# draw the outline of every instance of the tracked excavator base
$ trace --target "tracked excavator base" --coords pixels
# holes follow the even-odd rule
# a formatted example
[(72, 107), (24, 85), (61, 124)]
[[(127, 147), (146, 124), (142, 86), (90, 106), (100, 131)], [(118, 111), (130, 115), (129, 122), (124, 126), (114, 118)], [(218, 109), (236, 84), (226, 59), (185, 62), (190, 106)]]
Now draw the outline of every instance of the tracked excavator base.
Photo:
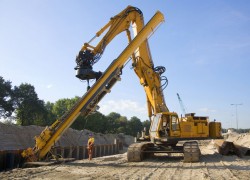
[(153, 143), (147, 142), (142, 142), (140, 143), (136, 143), (132, 144), (128, 147), (127, 156), (128, 162), (139, 162), (143, 160), (147, 155), (150, 155), (150, 153), (147, 153), (143, 151), (149, 148), (149, 147), (153, 147), (154, 145)]
[(195, 162), (199, 161), (200, 155), (201, 155), (199, 147), (197, 142), (195, 141), (188, 141), (183, 144), (183, 146), (174, 146), (176, 145), (170, 146), (156, 145), (156, 144), (149, 142), (143, 142), (131, 144), (128, 148), (127, 155), (128, 162), (138, 162), (142, 161), (146, 158), (149, 157), (155, 153), (183, 153), (184, 155), (184, 162)]

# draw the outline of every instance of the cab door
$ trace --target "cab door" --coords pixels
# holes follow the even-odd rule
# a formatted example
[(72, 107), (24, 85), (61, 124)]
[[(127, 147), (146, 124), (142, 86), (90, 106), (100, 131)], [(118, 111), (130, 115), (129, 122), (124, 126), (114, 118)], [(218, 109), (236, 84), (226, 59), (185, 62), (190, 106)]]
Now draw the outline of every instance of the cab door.
[(180, 126), (178, 116), (174, 115), (171, 115), (170, 118), (170, 136), (173, 137), (180, 137)]
[(150, 138), (159, 138), (159, 133), (158, 131), (160, 126), (161, 120), (161, 118), (162, 114), (156, 114), (152, 119), (150, 131)]

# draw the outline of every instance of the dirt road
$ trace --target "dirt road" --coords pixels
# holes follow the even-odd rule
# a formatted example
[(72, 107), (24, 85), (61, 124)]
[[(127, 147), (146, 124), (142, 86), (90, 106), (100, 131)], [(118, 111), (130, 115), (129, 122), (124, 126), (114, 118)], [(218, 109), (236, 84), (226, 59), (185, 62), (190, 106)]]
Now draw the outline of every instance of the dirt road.
[(217, 180), (224, 179), (228, 180), (233, 179), (233, 180), (240, 179), (240, 180), (249, 179), (250, 175), (250, 157), (245, 157), (241, 159), (236, 156), (223, 156), (215, 152), (213, 145), (201, 142), (201, 147), (202, 155), (199, 163), (184, 163), (183, 158), (181, 154), (173, 154), (169, 156), (161, 154), (155, 156), (154, 158), (148, 159), (142, 162), (132, 163), (128, 163), (126, 159), (126, 153), (112, 156), (96, 158), (91, 161), (85, 160), (80, 160), (68, 163), (57, 165), (34, 168), (20, 169), (16, 169), (9, 171), (0, 173), (0, 179), (78, 179), (168, 179), (177, 180), (181, 179), (186, 180), (190, 179), (194, 180), (209, 179), (215, 179)]

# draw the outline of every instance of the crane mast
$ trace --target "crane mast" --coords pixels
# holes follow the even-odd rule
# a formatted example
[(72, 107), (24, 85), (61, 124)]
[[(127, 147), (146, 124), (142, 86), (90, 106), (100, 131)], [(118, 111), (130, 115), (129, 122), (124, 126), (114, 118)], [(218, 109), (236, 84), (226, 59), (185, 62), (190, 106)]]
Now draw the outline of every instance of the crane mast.
[(185, 116), (186, 112), (183, 102), (178, 92), (177, 95), (179, 102), (180, 105), (184, 116)]

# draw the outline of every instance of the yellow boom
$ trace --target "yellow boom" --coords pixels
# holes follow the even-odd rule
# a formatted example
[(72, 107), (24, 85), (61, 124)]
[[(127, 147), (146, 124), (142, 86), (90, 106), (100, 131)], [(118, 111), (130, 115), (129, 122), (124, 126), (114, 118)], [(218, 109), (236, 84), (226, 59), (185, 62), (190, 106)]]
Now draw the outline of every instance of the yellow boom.
[[(48, 152), (49, 152), (51, 148), (60, 138), (63, 134), (71, 125), (80, 114), (87, 116), (90, 112), (94, 111), (98, 102), (109, 92), (112, 87), (120, 78), (121, 71), (123, 66), (130, 57), (133, 56), (133, 64), (135, 68), (135, 71), (140, 78), (141, 83), (160, 83), (160, 78), (152, 76), (150, 80), (144, 77), (141, 66), (152, 66), (150, 54), (145, 57), (141, 54), (141, 58), (149, 59), (142, 64), (141, 65), (139, 59), (136, 59), (134, 52), (139, 48), (147, 48), (147, 38), (152, 32), (164, 19), (164, 17), (162, 13), (158, 11), (155, 14), (146, 25), (144, 25), (142, 13), (136, 7), (128, 6), (127, 8), (117, 15), (111, 18), (110, 22), (95, 34), (98, 36), (108, 28), (109, 29), (100, 43), (95, 47), (85, 43), (80, 52), (77, 60), (80, 63), (81, 55), (85, 57), (86, 54), (80, 54), (86, 52), (91, 54), (91, 55), (96, 57), (89, 65), (93, 64), (102, 54), (107, 44), (117, 35), (121, 32), (126, 31), (128, 35), (129, 33), (128, 29), (131, 23), (136, 25), (137, 34), (133, 40), (129, 36), (129, 45), (124, 50), (109, 66), (103, 74), (99, 74), (96, 82), (74, 106), (70, 111), (65, 114), (59, 119), (54, 122), (51, 126), (45, 128), (39, 136), (35, 137), (36, 144), (32, 151), (30, 149), (23, 152), (23, 156), (27, 158), (31, 161), (43, 159)], [(157, 108), (152, 108), (156, 101), (155, 100), (160, 97), (157, 94), (162, 91), (154, 87), (152, 89), (148, 89), (148, 85), (145, 84), (145, 91), (154, 91), (148, 98), (149, 102), (149, 114), (151, 114), (152, 109), (156, 110), (158, 108), (167, 109), (163, 99)], [(79, 65), (75, 70), (82, 71), (79, 67), (82, 64), (77, 64)], [(95, 72), (91, 72), (90, 75), (95, 75)], [(141, 67), (138, 70), (137, 67)], [(86, 77), (82, 77), (83, 80)], [(158, 84), (156, 87), (160, 87)], [(147, 73), (152, 73), (148, 71)], [(89, 69), (87, 69), (88, 73)]]

